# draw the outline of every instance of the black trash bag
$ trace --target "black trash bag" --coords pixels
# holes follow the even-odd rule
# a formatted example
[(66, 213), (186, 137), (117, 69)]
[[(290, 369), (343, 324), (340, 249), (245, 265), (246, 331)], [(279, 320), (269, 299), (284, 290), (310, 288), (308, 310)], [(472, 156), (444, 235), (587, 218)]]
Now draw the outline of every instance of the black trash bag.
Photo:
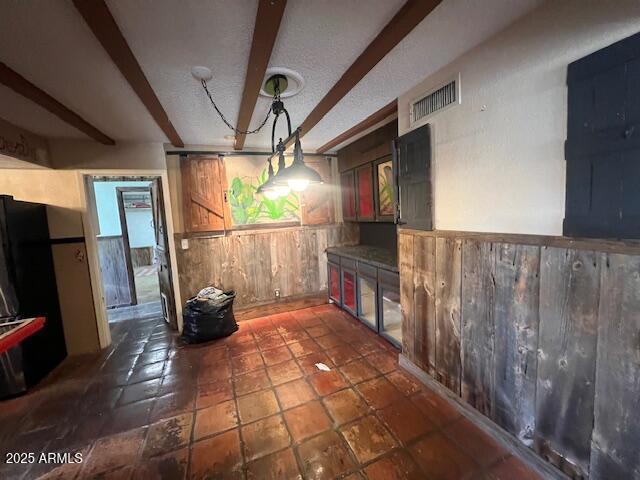
[(183, 330), (182, 337), (188, 343), (200, 343), (228, 336), (237, 331), (239, 327), (235, 320), (233, 312), (233, 302), (236, 295), (235, 291), (224, 292), (227, 298), (221, 301), (194, 297), (187, 302), (183, 311)]

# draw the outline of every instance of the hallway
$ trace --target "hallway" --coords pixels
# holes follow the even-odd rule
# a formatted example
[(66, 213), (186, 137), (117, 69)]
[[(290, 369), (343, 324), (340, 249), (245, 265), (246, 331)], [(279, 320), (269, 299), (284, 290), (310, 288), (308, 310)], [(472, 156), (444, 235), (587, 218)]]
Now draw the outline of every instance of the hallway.
[[(230, 338), (201, 346), (186, 346), (158, 319), (141, 320), (135, 330), (126, 330), (122, 323), (114, 336), (114, 345), (101, 355), (68, 360), (39, 387), (24, 397), (4, 402), (0, 417), (0, 443), (14, 452), (82, 452), (83, 463), (60, 465), (2, 465), (1, 478), (158, 478), (283, 479), (287, 478), (412, 479), (530, 479), (539, 478), (437, 396), (397, 367), (398, 351), (355, 320), (330, 304), (242, 322), (239, 331)], [(324, 363), (332, 370), (322, 373), (314, 364)]]

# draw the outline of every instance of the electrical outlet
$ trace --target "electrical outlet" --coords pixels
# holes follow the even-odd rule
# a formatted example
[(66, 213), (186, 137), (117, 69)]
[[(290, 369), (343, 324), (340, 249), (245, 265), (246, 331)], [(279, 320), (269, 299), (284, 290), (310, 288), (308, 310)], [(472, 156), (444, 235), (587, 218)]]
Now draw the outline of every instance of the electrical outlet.
[(280, 289), (276, 289), (274, 290), (275, 298), (278, 299), (279, 299), (281, 295), (280, 293)]

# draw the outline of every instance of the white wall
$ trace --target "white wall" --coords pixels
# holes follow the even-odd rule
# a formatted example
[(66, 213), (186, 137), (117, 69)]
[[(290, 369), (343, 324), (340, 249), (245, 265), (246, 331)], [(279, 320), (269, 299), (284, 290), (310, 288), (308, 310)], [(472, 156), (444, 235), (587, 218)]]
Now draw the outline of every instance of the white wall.
[[(116, 189), (118, 187), (148, 187), (151, 182), (147, 181), (103, 181), (94, 183), (94, 187), (100, 232), (100, 236), (115, 236), (122, 235)], [(131, 248), (155, 246), (152, 208), (137, 211), (125, 210), (130, 244)]]
[(130, 248), (151, 247), (155, 246), (155, 232), (153, 224), (153, 212), (151, 208), (146, 209), (127, 209), (125, 212), (127, 224), (129, 239)]
[(566, 136), (567, 106), (566, 71), (569, 63), (630, 35), (640, 31), (640, 1), (633, 0), (550, 0), (497, 35), (464, 55), (399, 98), (399, 132), (404, 135), (409, 129), (409, 105), (411, 100), (461, 73), (462, 103), (429, 119), (433, 129), (434, 151), (433, 157), (434, 215), (435, 229), (561, 235), (564, 215), (565, 185), (564, 143)]

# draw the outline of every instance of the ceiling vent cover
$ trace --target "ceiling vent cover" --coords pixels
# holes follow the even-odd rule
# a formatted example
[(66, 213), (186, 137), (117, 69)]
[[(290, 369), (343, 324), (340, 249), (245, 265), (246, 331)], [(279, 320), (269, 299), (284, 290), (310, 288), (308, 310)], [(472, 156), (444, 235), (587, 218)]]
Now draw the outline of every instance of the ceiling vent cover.
[(458, 89), (459, 83), (458, 79), (454, 79), (444, 85), (439, 87), (411, 103), (411, 124), (414, 125), (427, 117), (452, 105), (459, 103), (459, 94)]

